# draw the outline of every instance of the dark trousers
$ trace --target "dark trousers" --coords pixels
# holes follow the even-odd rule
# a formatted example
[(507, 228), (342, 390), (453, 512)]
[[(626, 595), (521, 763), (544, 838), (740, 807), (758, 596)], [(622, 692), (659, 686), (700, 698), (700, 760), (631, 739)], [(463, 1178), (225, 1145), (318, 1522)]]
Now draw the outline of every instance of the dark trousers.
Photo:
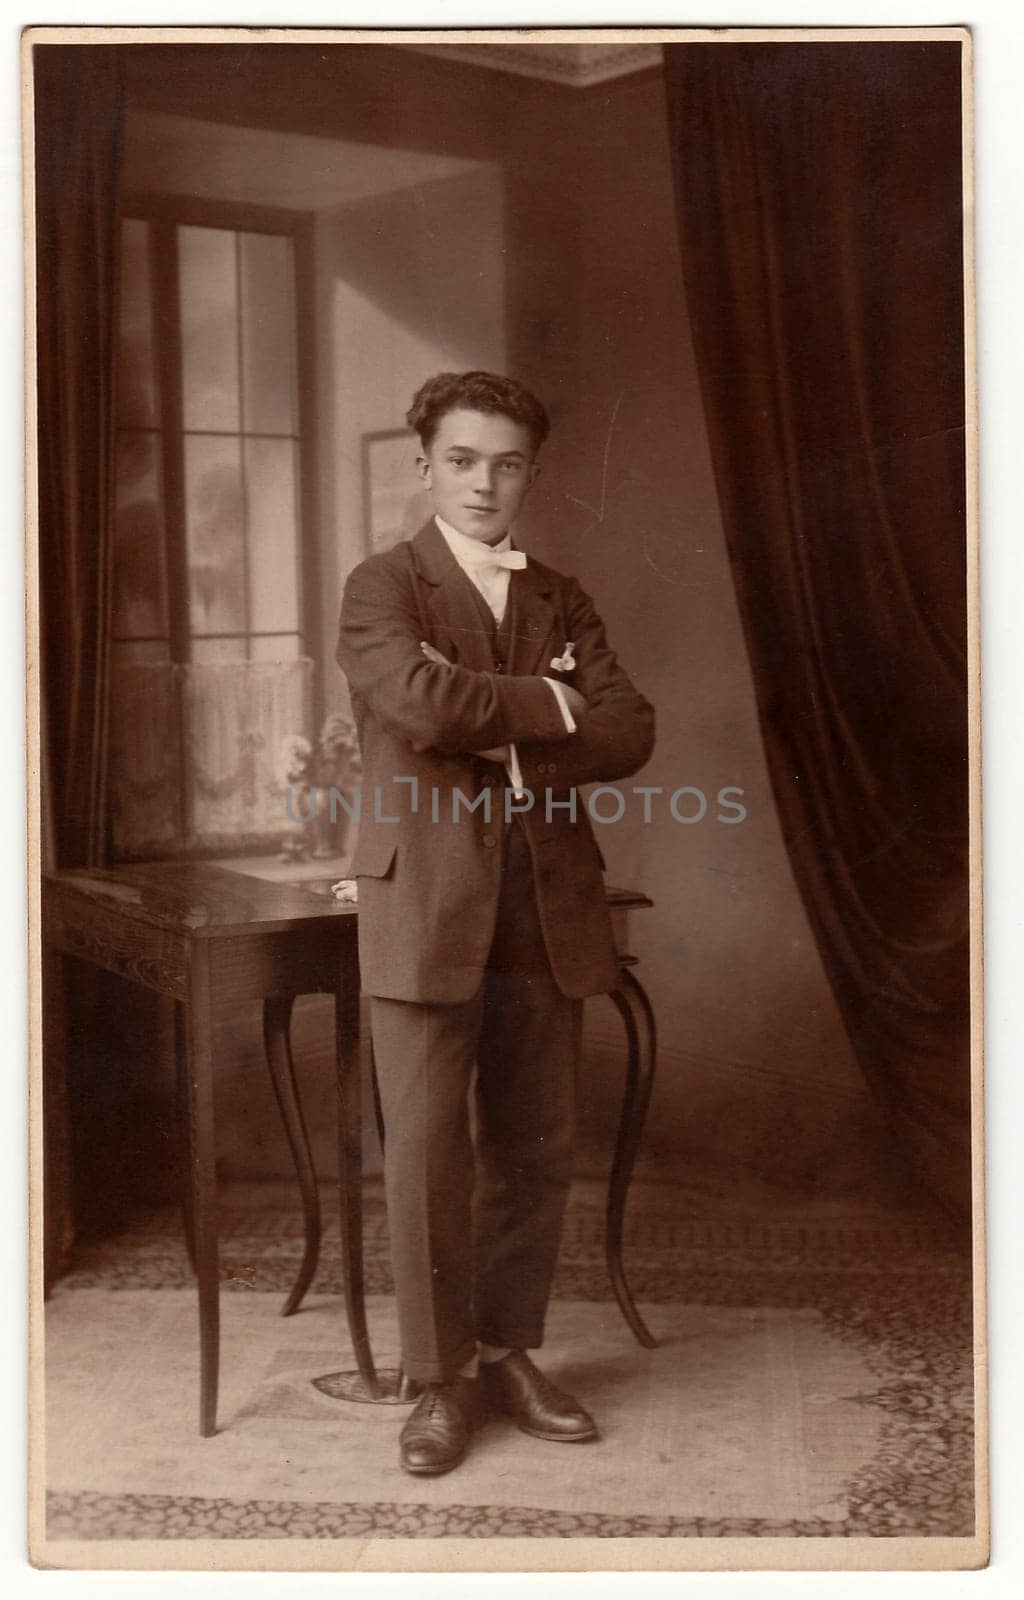
[[(519, 823), (504, 830), (502, 883), (495, 936), (481, 990), (464, 1004), (435, 1005), (371, 998), (372, 1031), (386, 1135), (385, 1173), (392, 1257), (404, 1370), (420, 1382), (448, 1380), (473, 1356), (477, 1341), (515, 1348), (540, 1346), (572, 1170), (582, 1003), (562, 995), (550, 972), (537, 915), (528, 843)], [(470, 1096), (475, 1065), (475, 1147), (471, 1137)]]

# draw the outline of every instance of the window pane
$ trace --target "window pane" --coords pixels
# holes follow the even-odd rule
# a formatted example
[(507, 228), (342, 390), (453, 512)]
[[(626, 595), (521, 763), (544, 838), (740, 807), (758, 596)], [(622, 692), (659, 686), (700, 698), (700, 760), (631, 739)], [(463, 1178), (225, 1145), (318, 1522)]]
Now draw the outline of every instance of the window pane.
[(185, 437), (186, 515), (190, 604), (190, 630), (193, 635), (246, 631), (245, 568), (243, 537), (243, 491), (240, 466), (240, 442), (237, 438)]
[(164, 517), (160, 469), (161, 445), (158, 435), (143, 433), (122, 433), (118, 436), (114, 542), (113, 630), (116, 637), (166, 635), (168, 630), (164, 540)]
[(250, 654), (252, 659), (280, 661), (296, 659), (302, 655), (301, 641), (297, 633), (288, 635), (256, 636), (250, 640)]
[(232, 231), (182, 226), (178, 231), (182, 342), (184, 419), (186, 430), (236, 431), (239, 426), (238, 322), (236, 236)]
[(297, 447), (292, 440), (245, 439), (244, 448), (248, 535), (249, 579), (251, 603), (251, 628), (262, 632), (298, 630), (298, 558), (295, 454)]
[(243, 394), (243, 432), (290, 434), (297, 432), (293, 245), (289, 238), (252, 233), (239, 235), (240, 261)]
[(156, 394), (150, 264), (150, 237), (148, 224), (138, 220), (125, 220), (122, 225), (121, 247), (120, 318), (118, 387), (118, 420), (121, 427), (150, 427), (156, 424)]

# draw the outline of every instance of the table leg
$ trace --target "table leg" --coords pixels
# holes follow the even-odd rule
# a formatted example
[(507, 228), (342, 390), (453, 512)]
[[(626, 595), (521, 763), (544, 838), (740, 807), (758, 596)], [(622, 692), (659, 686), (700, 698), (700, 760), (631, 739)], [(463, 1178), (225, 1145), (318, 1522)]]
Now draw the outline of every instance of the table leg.
[(606, 1259), (614, 1291), (622, 1313), (638, 1341), (647, 1348), (656, 1348), (657, 1344), (638, 1312), (625, 1277), (622, 1260), (623, 1221), (629, 1185), (652, 1091), (656, 1052), (656, 1032), (652, 1008), (643, 987), (628, 970), (622, 970), (619, 987), (610, 996), (622, 1016), (627, 1036), (627, 1081), (608, 1194), (606, 1218)]
[(219, 1287), (212, 1030), (208, 948), (198, 939), (192, 946), (186, 1025), (187, 1133), (200, 1325), (200, 1432), (205, 1438), (216, 1433), (219, 1362)]
[(316, 1179), (309, 1139), (302, 1112), (288, 1032), (295, 997), (266, 998), (263, 1005), (263, 1029), (266, 1058), (297, 1175), (303, 1205), (305, 1240), (304, 1253), (297, 1277), (283, 1309), (283, 1316), (296, 1312), (315, 1274), (321, 1239), (321, 1218)]
[(346, 1315), (357, 1366), (368, 1399), (378, 1399), (381, 1393), (366, 1326), (363, 1267), (361, 1082), (359, 1044), (359, 985), (353, 979), (351, 958), (344, 954), (340, 957), (335, 996), (339, 1171), (342, 1267)]
[(193, 1211), (189, 1127), (188, 1056), (186, 1007), (175, 1002), (174, 1012), (175, 1079), (177, 1102), (181, 1205), (186, 1248), (193, 1275), (197, 1272), (194, 1215)]

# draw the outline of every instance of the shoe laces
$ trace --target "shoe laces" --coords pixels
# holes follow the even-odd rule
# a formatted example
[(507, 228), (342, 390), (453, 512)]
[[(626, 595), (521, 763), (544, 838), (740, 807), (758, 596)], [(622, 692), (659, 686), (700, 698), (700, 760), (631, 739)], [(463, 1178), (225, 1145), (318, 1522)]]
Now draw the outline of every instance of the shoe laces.
[(423, 1420), (430, 1421), (439, 1413), (445, 1410), (444, 1401), (446, 1395), (452, 1396), (454, 1391), (454, 1385), (440, 1385), (432, 1384), (427, 1388), (428, 1402), (422, 1413)]

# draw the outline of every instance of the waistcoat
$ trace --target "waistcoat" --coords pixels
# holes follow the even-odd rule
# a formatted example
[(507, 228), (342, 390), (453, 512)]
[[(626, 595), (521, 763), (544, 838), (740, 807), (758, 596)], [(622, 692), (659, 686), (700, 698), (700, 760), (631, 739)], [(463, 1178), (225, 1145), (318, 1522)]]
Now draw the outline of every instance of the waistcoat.
[(515, 604), (514, 597), (514, 574), (511, 574), (505, 611), (500, 624), (496, 623), (493, 613), (474, 583), (463, 573), (470, 588), (484, 629), (490, 641), (494, 670), (498, 672), (508, 672), (512, 647)]
[[(509, 586), (506, 607), (500, 624), (496, 623), (493, 613), (474, 583), (467, 577), (480, 616), (481, 624), (490, 639), (493, 665), (496, 672), (507, 672), (510, 664), (514, 631), (514, 616), (515, 610), (513, 573)], [(525, 841), (526, 835), (525, 823), (521, 812), (515, 811), (512, 818)]]

